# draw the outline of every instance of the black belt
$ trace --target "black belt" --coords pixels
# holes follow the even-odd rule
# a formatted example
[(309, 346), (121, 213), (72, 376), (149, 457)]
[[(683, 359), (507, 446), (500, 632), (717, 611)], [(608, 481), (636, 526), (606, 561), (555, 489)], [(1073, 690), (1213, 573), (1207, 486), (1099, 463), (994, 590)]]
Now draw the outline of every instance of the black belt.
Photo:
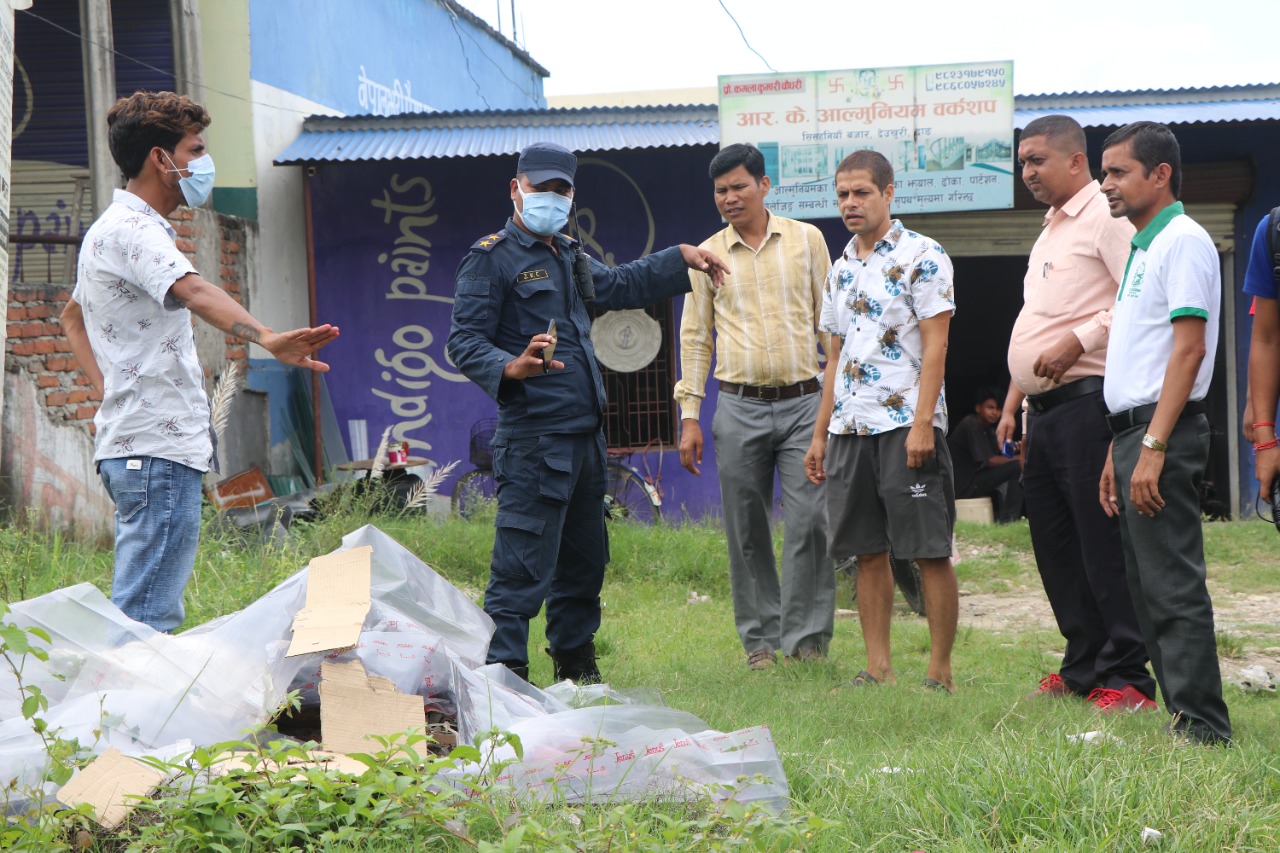
[(1043, 413), (1059, 405), (1088, 394), (1099, 392), (1103, 391), (1103, 379), (1099, 376), (1088, 376), (1041, 394), (1029, 395), (1025, 399), (1030, 410), (1037, 413)]
[[(1123, 412), (1107, 415), (1107, 422), (1113, 434), (1117, 434), (1137, 426), (1149, 424), (1153, 418), (1158, 404), (1153, 403), (1137, 407)], [(1179, 420), (1193, 416), (1207, 413), (1207, 407), (1203, 401), (1187, 401), (1180, 415)]]
[(771, 401), (796, 398), (806, 395), (820, 392), (821, 388), (819, 381), (815, 378), (790, 385), (782, 386), (760, 386), (742, 385), (721, 380), (719, 384), (719, 391), (744, 398)]

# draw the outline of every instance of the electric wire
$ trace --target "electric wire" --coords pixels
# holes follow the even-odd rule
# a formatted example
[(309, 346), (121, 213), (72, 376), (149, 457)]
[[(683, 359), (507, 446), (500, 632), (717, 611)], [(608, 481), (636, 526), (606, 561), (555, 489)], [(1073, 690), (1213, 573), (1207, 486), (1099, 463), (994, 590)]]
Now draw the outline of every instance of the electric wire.
[(772, 73), (779, 73), (749, 42), (742, 27), (736, 18), (726, 5), (724, 0), (718, 0), (719, 4), (737, 28), (743, 41), (747, 48), (759, 58)]
[(268, 108), (291, 112), (306, 116), (314, 114), (314, 110), (303, 110), (258, 101), (218, 89), (205, 83), (191, 80), (123, 53), (110, 46), (94, 41), (79, 33), (26, 9), (17, 11), (46, 24), (81, 41), (107, 51), (118, 57), (182, 83), (207, 90), (237, 100)]
[[(304, 116), (315, 115), (315, 109), (305, 110), (261, 101), (222, 90), (203, 82), (194, 81), (126, 54), (110, 46), (100, 43), (29, 10), (16, 10), (80, 41), (110, 52), (115, 56), (179, 82), (233, 99), (264, 108), (285, 111)], [(531, 91), (506, 74), (505, 70), (487, 54), (471, 33), (459, 29), (457, 15), (448, 4), (444, 4), (465, 62), (468, 76), (476, 87), (477, 94), (487, 109), (492, 109), (471, 69), (467, 50), (461, 39), (463, 32), (484, 57), (497, 68), (500, 74), (523, 94), (533, 100), (537, 100)]]

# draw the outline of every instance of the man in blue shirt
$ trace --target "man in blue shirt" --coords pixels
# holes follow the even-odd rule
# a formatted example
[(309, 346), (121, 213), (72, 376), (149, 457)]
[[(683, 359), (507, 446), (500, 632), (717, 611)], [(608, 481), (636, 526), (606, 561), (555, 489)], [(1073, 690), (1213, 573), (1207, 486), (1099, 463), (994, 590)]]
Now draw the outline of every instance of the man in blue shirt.
[[(1246, 407), (1246, 428), (1251, 429), (1256, 455), (1256, 475), (1259, 482), (1261, 499), (1269, 502), (1280, 456), (1276, 441), (1275, 418), (1280, 387), (1280, 310), (1277, 306), (1277, 264), (1268, 247), (1268, 233), (1271, 217), (1269, 213), (1263, 216), (1255, 232), (1244, 282), (1244, 290), (1255, 297), (1248, 375), (1250, 405)], [(1275, 243), (1280, 247), (1280, 235), (1276, 235)]]
[(446, 351), (456, 366), (499, 403), (498, 426), (493, 439), (493, 473), (498, 486), (497, 528), (484, 609), (496, 623), (487, 662), (502, 664), (528, 679), (528, 624), (546, 601), (548, 650), (554, 662), (554, 678), (593, 684), (601, 679), (595, 660), (594, 636), (600, 622), (600, 591), (609, 554), (605, 524), (606, 444), (602, 426), (606, 393), (590, 335), (589, 301), (604, 309), (640, 308), (691, 290), (687, 268), (707, 272), (718, 286), (728, 270), (715, 255), (687, 244), (669, 248), (612, 269), (581, 254), (581, 245), (563, 233), (572, 206), (577, 157), (557, 144), (540, 142), (523, 149), (509, 190), (515, 212), (502, 230), (476, 241), (457, 269), (455, 301)]

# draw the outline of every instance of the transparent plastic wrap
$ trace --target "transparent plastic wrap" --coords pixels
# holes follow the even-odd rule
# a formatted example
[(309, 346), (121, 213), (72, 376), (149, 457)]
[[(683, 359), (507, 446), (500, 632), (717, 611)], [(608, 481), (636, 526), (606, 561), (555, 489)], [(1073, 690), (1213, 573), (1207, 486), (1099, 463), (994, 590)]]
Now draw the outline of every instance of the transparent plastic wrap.
[(494, 628), (492, 620), (468, 597), (401, 544), (372, 525), (367, 525), (345, 536), (338, 551), (369, 545), (373, 547), (371, 592), (374, 606), (366, 623), (366, 630), (405, 630), (405, 622), (439, 634), (462, 662), (473, 668), (483, 665)]
[[(370, 525), (345, 536), (340, 551), (372, 545), (370, 606), (357, 647), (328, 655), (337, 660), (360, 659), (369, 674), (391, 678), (401, 692), (422, 695), (427, 705), (456, 710), (460, 742), (471, 743), (493, 729), (515, 733), (523, 743), (524, 760), (508, 765), (498, 781), (529, 797), (586, 801), (639, 797), (727, 797), (784, 809), (788, 793), (784, 770), (766, 726), (721, 735), (693, 715), (666, 707), (652, 690), (618, 691), (607, 685), (577, 687), (566, 681), (539, 691), (501, 665), (483, 666), (494, 624), (470, 599), (397, 542)], [(291, 685), (309, 695), (326, 652), (287, 657), (294, 618), (306, 602), (307, 570), (303, 569), (246, 608), (171, 637), (128, 619), (94, 587), (85, 583), (14, 605), (12, 619), (23, 627), (41, 626), (52, 638), (48, 663), (28, 658), (23, 680), (40, 687), (51, 705), (43, 717), (64, 736), (100, 752), (113, 746), (126, 754), (170, 754), (176, 741), (205, 745), (238, 738), (269, 719)], [(11, 677), (0, 680), (0, 784), (16, 778), (23, 786), (36, 783), (46, 762), (40, 741), (20, 712), (21, 698)], [(493, 758), (515, 760), (511, 747), (500, 747)]]
[[(453, 663), (440, 635), (414, 625), (403, 623), (399, 630), (364, 630), (355, 649), (331, 652), (324, 655), (323, 659), (342, 663), (359, 659), (366, 672), (391, 679), (400, 693), (421, 695), (431, 708), (445, 714), (452, 715), (456, 713), (452, 683)], [(320, 704), (318, 689), (322, 666), (317, 662), (315, 666), (302, 670), (293, 684), (303, 705)]]
[(569, 802), (660, 797), (724, 799), (731, 796), (740, 803), (758, 803), (778, 814), (787, 807), (788, 789), (785, 773), (767, 725), (726, 734), (711, 730), (696, 716), (664, 706), (652, 690), (618, 691), (605, 684), (578, 687), (566, 681), (539, 691), (499, 664), (472, 671), (456, 666), (453, 680), (457, 688), (459, 741), (473, 743), (486, 731), (498, 730), (519, 736), (524, 758), (516, 762), (514, 749), (503, 745), (488, 756), (490, 762), (511, 761), (496, 781), (531, 799)]
[[(22, 627), (41, 627), (52, 638), (47, 663), (28, 656), (23, 675), (24, 682), (39, 687), (50, 703), (42, 717), (63, 737), (99, 752), (113, 746), (128, 754), (143, 754), (182, 739), (206, 744), (240, 737), (246, 729), (265, 722), (284, 697), (285, 688), (303, 662), (284, 658), (292, 615), (300, 603), (304, 587), (294, 577), (243, 610), (220, 619), (214, 626), (172, 637), (130, 620), (93, 585), (81, 584), (13, 605), (11, 619)], [(0, 758), (0, 780), (25, 779), (30, 773), (31, 748), (38, 750), (41, 742), (21, 715), (15, 680), (0, 679)]]
[(401, 693), (422, 695), (432, 707), (450, 715), (457, 710), (452, 686), (455, 661), (470, 669), (482, 666), (494, 628), (491, 619), (475, 603), (405, 547), (375, 527), (367, 525), (345, 536), (338, 552), (371, 545), (371, 604), (357, 645), (352, 649), (301, 656), (307, 662), (290, 687), (299, 691), (304, 704), (319, 703), (318, 684), (322, 659), (344, 662), (359, 659), (367, 672), (392, 679)]

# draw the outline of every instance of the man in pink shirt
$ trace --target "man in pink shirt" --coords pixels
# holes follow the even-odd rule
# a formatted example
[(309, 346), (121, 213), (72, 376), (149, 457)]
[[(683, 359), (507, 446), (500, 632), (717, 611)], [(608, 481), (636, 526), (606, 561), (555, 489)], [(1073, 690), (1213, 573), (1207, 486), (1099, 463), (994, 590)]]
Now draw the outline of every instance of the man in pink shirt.
[(1106, 516), (1097, 500), (1097, 485), (1111, 442), (1102, 392), (1107, 340), (1119, 281), (1123, 277), (1134, 229), (1125, 219), (1113, 219), (1097, 182), (1090, 177), (1083, 128), (1067, 115), (1037, 117), (1022, 132), (1017, 150), (1024, 182), (1037, 200), (1049, 206), (1043, 230), (1032, 250), (1024, 283), (1024, 304), (1011, 335), (1008, 360), (1011, 382), (996, 435), (1001, 443), (1013, 437), (1017, 413), (1026, 400), (1027, 426), (1023, 480), (1024, 502), (1039, 572), (1067, 648), (1059, 672), (1042, 678), (1037, 695), (1084, 696), (1102, 710), (1155, 710), (1155, 684), (1146, 667), (1148, 656), (1131, 600), (1117, 519)]

